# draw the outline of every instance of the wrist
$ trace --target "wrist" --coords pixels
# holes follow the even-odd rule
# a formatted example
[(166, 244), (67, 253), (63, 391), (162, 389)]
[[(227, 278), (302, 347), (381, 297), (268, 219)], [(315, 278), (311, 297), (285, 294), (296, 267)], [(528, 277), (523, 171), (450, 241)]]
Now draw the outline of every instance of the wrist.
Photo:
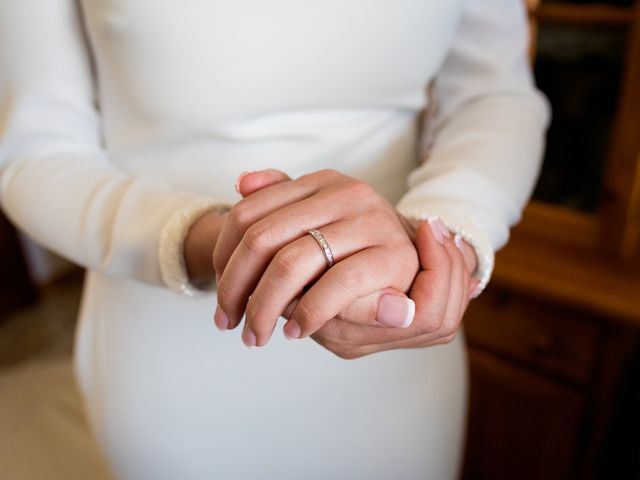
[(217, 209), (208, 211), (196, 219), (189, 229), (184, 241), (183, 252), (185, 262), (186, 272), (190, 283), (198, 288), (206, 288), (214, 283), (215, 275), (212, 258), (214, 249), (226, 216), (226, 210), (221, 210)]

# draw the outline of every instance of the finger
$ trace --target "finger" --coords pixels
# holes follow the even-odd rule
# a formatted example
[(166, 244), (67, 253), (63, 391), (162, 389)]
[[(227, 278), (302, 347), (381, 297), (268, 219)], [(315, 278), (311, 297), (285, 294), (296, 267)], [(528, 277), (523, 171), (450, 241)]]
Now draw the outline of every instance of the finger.
[(399, 284), (403, 280), (403, 276), (406, 272), (408, 262), (396, 255), (387, 247), (375, 246), (361, 251), (336, 264), (323, 275), (302, 297), (292, 313), (292, 317), (283, 329), (288, 338), (303, 338), (315, 332), (325, 323), (336, 316), (356, 300), (374, 293), (384, 286), (388, 286), (403, 290), (408, 286)]
[[(306, 235), (310, 229), (320, 228), (335, 222), (344, 216), (344, 205), (343, 196), (349, 199), (356, 193), (362, 193), (357, 182), (352, 182), (358, 190), (354, 191), (348, 184), (346, 189), (342, 183), (338, 183), (296, 203), (286, 205), (253, 224), (244, 234), (227, 262), (221, 275), (218, 279), (218, 294), (219, 306), (227, 317), (226, 323), (232, 329), (239, 323), (248, 299), (273, 256), (286, 245)], [(356, 214), (356, 218), (349, 222), (350, 231), (339, 237), (349, 239), (352, 244), (350, 250), (355, 251), (374, 245), (374, 239), (383, 235), (378, 229), (370, 228), (370, 217), (357, 215), (357, 209), (360, 203), (356, 203), (352, 209)], [(252, 197), (258, 195), (263, 191), (258, 191)]]
[[(268, 341), (280, 315), (285, 311), (288, 304), (303, 294), (303, 289), (326, 271), (327, 265), (324, 255), (316, 240), (311, 235), (304, 235), (280, 249), (269, 263), (246, 304), (245, 337), (251, 340), (255, 338), (257, 346), (265, 345)], [(352, 255), (362, 248), (362, 242), (366, 242), (366, 238), (359, 240), (353, 230), (353, 225), (349, 222), (342, 221), (323, 227), (323, 235), (332, 246), (335, 261), (339, 261)], [(234, 267), (231, 261), (226, 271), (232, 272)], [(242, 278), (237, 281), (242, 283)]]
[[(365, 325), (379, 328), (384, 327), (405, 328), (409, 326), (415, 313), (415, 305), (404, 292), (393, 288), (385, 288), (368, 296), (358, 299), (341, 311), (335, 318), (339, 320), (357, 325)], [(300, 299), (294, 298), (285, 309), (281, 315), (288, 320)]]
[(480, 280), (476, 278), (472, 278), (469, 285), (468, 294), (468, 301), (469, 301), (478, 297), (482, 291), (480, 287)]
[(231, 256), (246, 232), (252, 225), (283, 206), (300, 201), (315, 194), (316, 190), (309, 185), (303, 185), (293, 182), (282, 182), (265, 187), (253, 193), (236, 204), (228, 214), (217, 240), (213, 255), (214, 268), (217, 275), (221, 276)]
[(313, 339), (327, 349), (344, 359), (354, 359), (375, 353), (392, 350), (412, 348), (423, 348), (450, 343), (455, 339), (457, 332), (445, 337), (431, 338), (430, 335), (426, 335), (388, 342), (375, 344), (359, 345), (352, 345), (334, 342), (320, 337), (318, 333), (314, 334)]
[[(426, 333), (407, 335), (405, 331), (374, 329), (354, 326), (338, 320), (331, 321), (312, 337), (316, 341), (343, 358), (356, 358), (373, 353), (392, 349), (426, 347), (450, 342), (455, 338), (461, 318), (468, 302), (468, 284), (476, 283), (475, 279), (469, 280), (464, 258), (456, 248), (456, 243), (443, 230), (444, 226), (432, 220), (429, 225), (422, 223), (418, 228), (416, 240), (422, 266), (433, 265), (435, 270), (422, 270), (416, 278), (411, 295), (415, 298), (419, 298), (420, 315), (424, 317), (425, 306), (433, 303), (422, 296), (428, 292), (436, 292), (433, 299), (440, 300), (440, 304), (433, 304), (434, 318), (442, 316), (443, 321), (432, 322), (423, 318), (416, 320), (413, 324), (426, 323)], [(451, 271), (449, 283), (444, 276), (440, 281), (433, 275), (433, 271), (446, 271), (447, 263), (442, 255), (444, 250), (451, 258)], [(446, 304), (442, 304), (442, 299), (446, 299)], [(441, 292), (437, 292), (439, 285)]]
[(292, 179), (285, 173), (275, 169), (268, 169), (254, 172), (250, 171), (243, 172), (236, 180), (236, 189), (244, 198), (256, 191), (269, 186), (286, 181), (290, 181)]
[(328, 173), (323, 171), (304, 176), (294, 181), (284, 181), (268, 186), (256, 191), (236, 204), (229, 213), (218, 237), (213, 256), (214, 267), (217, 274), (222, 275), (230, 258), (247, 230), (261, 219), (287, 205), (293, 204), (312, 196), (321, 188), (327, 184), (341, 181), (343, 176), (334, 171)]
[[(220, 307), (227, 317), (230, 328), (234, 328), (239, 322), (245, 309), (246, 303), (273, 257), (278, 251), (288, 244), (307, 235), (308, 230), (321, 226), (325, 228), (336, 220), (338, 208), (332, 209), (326, 205), (332, 193), (325, 191), (312, 197), (282, 208), (251, 226), (242, 237), (227, 263), (218, 282), (218, 298)], [(339, 238), (347, 239), (354, 244), (351, 248), (344, 247), (351, 252), (353, 248), (363, 248), (369, 245), (353, 235), (338, 235), (334, 242)], [(366, 234), (371, 231), (361, 228), (358, 232)], [(317, 243), (312, 251), (320, 253)], [(336, 243), (337, 250), (334, 254), (340, 254), (340, 246)], [(320, 200), (325, 196), (327, 200)]]
[(449, 300), (451, 283), (452, 261), (445, 245), (446, 238), (449, 233), (441, 222), (436, 217), (432, 217), (426, 222), (421, 222), (418, 226), (416, 232), (416, 245), (422, 269), (418, 274), (411, 289), (410, 296), (416, 304), (415, 330), (421, 334), (434, 334), (439, 329), (445, 314)]
[[(463, 250), (459, 247), (460, 243), (457, 239), (446, 238), (444, 242), (445, 247), (450, 255), (452, 261), (451, 278), (448, 301), (440, 328), (432, 333), (416, 337), (405, 342), (401, 341), (391, 342), (383, 348), (385, 349), (426, 347), (449, 343), (454, 339), (458, 331), (469, 300), (470, 285), (475, 285), (477, 281), (471, 278)], [(381, 351), (374, 346), (371, 346), (362, 351), (366, 354)]]
[(444, 240), (444, 245), (451, 259), (451, 276), (448, 301), (439, 331), (435, 332), (439, 336), (448, 336), (458, 330), (464, 307), (467, 295), (468, 283), (468, 275), (463, 254), (457, 245), (455, 240), (450, 235)]
[(391, 342), (401, 342), (410, 340), (414, 338), (420, 338), (420, 343), (437, 339), (439, 329), (447, 307), (451, 282), (451, 261), (445, 247), (439, 240), (441, 233), (437, 229), (433, 229), (425, 222), (419, 222), (416, 233), (416, 244), (423, 269), (416, 276), (410, 291), (409, 297), (415, 302), (415, 316), (411, 325), (405, 329), (384, 329), (354, 324), (341, 321), (332, 321), (323, 327), (314, 337), (321, 343), (343, 343), (355, 346), (379, 345)]

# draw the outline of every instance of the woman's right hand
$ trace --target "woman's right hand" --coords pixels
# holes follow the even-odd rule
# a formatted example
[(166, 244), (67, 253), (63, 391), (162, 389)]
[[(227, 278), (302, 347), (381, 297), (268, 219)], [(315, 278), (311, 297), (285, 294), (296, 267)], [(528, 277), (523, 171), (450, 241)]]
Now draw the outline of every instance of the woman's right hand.
[[(315, 341), (342, 358), (355, 358), (388, 349), (425, 347), (450, 342), (455, 336), (468, 303), (477, 293), (478, 281), (470, 276), (477, 266), (474, 249), (458, 236), (454, 237), (446, 232), (446, 228), (437, 220), (433, 222), (418, 224), (415, 240), (422, 267), (411, 288), (411, 298), (416, 302), (415, 319), (411, 327), (406, 329), (382, 329), (373, 326), (384, 302), (389, 298), (406, 297), (403, 292), (386, 289), (355, 301), (312, 336)], [(237, 189), (244, 197), (270, 184), (289, 180), (284, 173), (272, 170), (239, 177)], [(394, 316), (401, 316), (402, 312), (394, 312), (397, 302), (387, 306), (387, 313)], [(283, 311), (283, 316), (289, 319), (297, 299)]]

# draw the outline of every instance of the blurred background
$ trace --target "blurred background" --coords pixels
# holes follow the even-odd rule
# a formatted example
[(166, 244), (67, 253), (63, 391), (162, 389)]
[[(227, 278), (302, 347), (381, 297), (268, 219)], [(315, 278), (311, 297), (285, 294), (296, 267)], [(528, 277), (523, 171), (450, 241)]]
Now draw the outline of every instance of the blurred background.
[[(537, 83), (552, 103), (553, 113), (543, 170), (533, 198), (507, 247), (498, 253), (495, 273), (489, 288), (469, 309), (464, 322), (469, 348), (471, 387), (464, 479), (640, 479), (640, 0), (528, 0), (532, 37), (531, 52)], [(75, 425), (84, 425), (73, 389), (70, 359), (83, 271), (39, 247), (19, 232), (0, 214), (0, 457), (25, 428), (39, 428), (41, 406)], [(31, 405), (23, 417), (7, 414), (36, 388), (42, 405)], [(88, 469), (97, 454), (88, 437), (75, 440)]]

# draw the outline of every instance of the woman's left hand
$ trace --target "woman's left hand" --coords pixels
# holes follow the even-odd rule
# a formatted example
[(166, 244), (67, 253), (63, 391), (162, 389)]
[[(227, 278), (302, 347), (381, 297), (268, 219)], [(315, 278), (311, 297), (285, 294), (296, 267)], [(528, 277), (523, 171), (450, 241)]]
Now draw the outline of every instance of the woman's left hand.
[[(254, 192), (233, 207), (221, 231), (213, 256), (214, 267), (218, 276), (218, 308), (216, 312), (216, 323), (219, 327), (234, 328), (247, 311), (242, 340), (249, 346), (261, 346), (267, 343), (279, 317), (293, 300), (301, 296), (283, 330), (289, 338), (303, 338), (312, 334), (356, 301), (388, 287), (403, 292), (408, 291), (419, 269), (418, 255), (407, 228), (395, 209), (368, 184), (331, 170), (324, 170), (297, 179), (273, 184)], [(306, 233), (312, 229), (320, 229), (333, 251), (335, 265), (327, 270), (324, 256), (316, 240)]]
[[(415, 233), (415, 241), (421, 264), (421, 270), (417, 275), (409, 293), (410, 298), (415, 302), (415, 317), (410, 327), (405, 329), (380, 329), (352, 322), (364, 323), (357, 316), (375, 307), (375, 299), (370, 297), (357, 301), (348, 316), (331, 320), (313, 335), (313, 339), (327, 349), (344, 359), (353, 359), (381, 351), (405, 348), (421, 348), (452, 342), (459, 330), (462, 319), (470, 300), (478, 294), (478, 281), (470, 275), (476, 268), (475, 251), (458, 236), (449, 235), (440, 221), (432, 219), (428, 222), (420, 222)], [(343, 321), (346, 317), (351, 321)]]

